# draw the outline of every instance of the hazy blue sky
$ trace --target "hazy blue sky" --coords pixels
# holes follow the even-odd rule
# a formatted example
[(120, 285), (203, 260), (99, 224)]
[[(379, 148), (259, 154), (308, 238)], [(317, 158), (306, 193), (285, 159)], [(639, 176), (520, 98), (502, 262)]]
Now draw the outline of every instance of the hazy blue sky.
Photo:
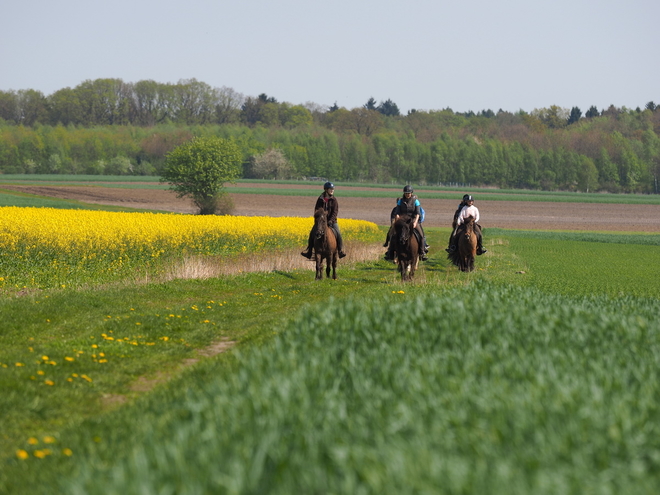
[(2, 0), (2, 28), (0, 32), (0, 90), (38, 89), (47, 95), (66, 87), (74, 87), (88, 79), (119, 78), (129, 83), (149, 79), (168, 84), (193, 77), (214, 87), (229, 87), (249, 97), (262, 93), (293, 104), (312, 102), (351, 108), (362, 105), (372, 96), (379, 102), (391, 98), (404, 113), (413, 108), (427, 110), (449, 108), (458, 111), (490, 109), (529, 110), (556, 105), (568, 108), (578, 105), (584, 113), (591, 105), (636, 108), (652, 100), (660, 104), (660, 0), (342, 0), (328, 1), (298, 0), (182, 0)]

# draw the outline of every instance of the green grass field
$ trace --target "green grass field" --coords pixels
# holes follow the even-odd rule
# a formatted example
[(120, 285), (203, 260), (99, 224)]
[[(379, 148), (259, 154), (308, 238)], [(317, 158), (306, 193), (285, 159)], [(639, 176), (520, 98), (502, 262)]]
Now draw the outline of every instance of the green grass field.
[[(660, 382), (657, 378), (660, 352), (660, 235), (487, 231), (488, 254), (477, 259), (477, 271), (465, 275), (449, 265), (444, 255), (445, 229), (427, 230), (433, 254), (412, 285), (401, 284), (391, 264), (381, 261), (339, 266), (339, 281), (314, 282), (312, 269), (138, 285), (118, 283), (77, 290), (46, 290), (0, 298), (0, 425), (0, 493), (144, 494), (157, 493), (385, 493), (510, 494), (657, 493), (660, 488)], [(236, 342), (231, 350), (209, 359), (198, 352), (218, 340)], [(144, 384), (156, 385), (151, 392), (139, 391)], [(200, 359), (195, 365), (182, 366), (190, 358)]]

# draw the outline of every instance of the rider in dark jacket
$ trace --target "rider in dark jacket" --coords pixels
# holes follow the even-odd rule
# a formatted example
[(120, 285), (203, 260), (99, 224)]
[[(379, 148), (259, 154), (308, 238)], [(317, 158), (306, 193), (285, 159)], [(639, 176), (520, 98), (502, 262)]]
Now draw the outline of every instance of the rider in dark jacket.
[[(421, 206), (417, 196), (413, 194), (413, 189), (410, 185), (406, 185), (403, 189), (403, 197), (397, 199), (397, 205), (392, 212), (391, 224), (401, 215), (407, 215), (413, 218), (413, 224), (415, 229), (419, 232), (421, 240), (419, 247), (419, 254), (422, 261), (428, 260), (427, 254), (428, 248), (423, 228), (420, 221), (421, 214), (420, 210)], [(393, 247), (388, 238), (389, 248), (384, 258), (389, 261), (394, 259)]]
[[(332, 229), (335, 234), (337, 241), (338, 257), (342, 258), (346, 256), (343, 250), (343, 241), (337, 221), (338, 213), (339, 209), (337, 200), (334, 196), (334, 184), (327, 181), (324, 185), (324, 191), (317, 199), (315, 206), (315, 211), (320, 208), (324, 208), (327, 213), (327, 224)], [(314, 240), (313, 234), (314, 232), (313, 227), (308, 238), (308, 244), (306, 250), (300, 253), (303, 256), (311, 260)]]

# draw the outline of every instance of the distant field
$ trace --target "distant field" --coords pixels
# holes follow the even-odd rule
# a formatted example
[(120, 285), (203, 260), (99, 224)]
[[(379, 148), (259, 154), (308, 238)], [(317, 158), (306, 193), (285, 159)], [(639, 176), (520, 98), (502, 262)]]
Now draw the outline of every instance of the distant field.
[[(480, 201), (526, 201), (594, 203), (615, 204), (641, 204), (660, 205), (660, 195), (584, 193), (549, 191), (539, 191), (483, 188), (469, 186), (459, 187), (427, 186), (413, 184), (416, 190), (426, 199), (441, 199), (454, 200), (467, 190), (478, 195)], [(0, 175), (0, 189), (3, 184), (26, 185), (34, 184), (43, 185), (89, 185), (96, 184), (112, 188), (143, 189), (167, 189), (168, 185), (159, 183), (159, 177), (141, 176), (54, 175), (10, 175)], [(287, 196), (316, 196), (323, 184), (306, 181), (271, 181), (242, 179), (235, 186), (227, 185), (234, 194), (257, 194)], [(345, 182), (334, 182), (343, 197), (389, 198), (398, 193), (403, 185)]]

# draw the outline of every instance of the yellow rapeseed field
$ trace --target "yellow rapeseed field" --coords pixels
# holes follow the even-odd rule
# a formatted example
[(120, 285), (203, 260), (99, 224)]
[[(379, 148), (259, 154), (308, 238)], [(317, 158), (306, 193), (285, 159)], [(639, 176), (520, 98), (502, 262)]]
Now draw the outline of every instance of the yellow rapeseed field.
[[(146, 213), (113, 212), (43, 208), (0, 207), (0, 286), (21, 284), (40, 285), (40, 279), (57, 279), (62, 282), (73, 273), (88, 272), (87, 275), (124, 271), (131, 268), (149, 266), (161, 258), (188, 254), (205, 255), (230, 254), (304, 245), (313, 222), (312, 218), (284, 217), (195, 216), (191, 215)], [(373, 238), (378, 229), (376, 225), (368, 221), (341, 219), (340, 226), (345, 239)]]

